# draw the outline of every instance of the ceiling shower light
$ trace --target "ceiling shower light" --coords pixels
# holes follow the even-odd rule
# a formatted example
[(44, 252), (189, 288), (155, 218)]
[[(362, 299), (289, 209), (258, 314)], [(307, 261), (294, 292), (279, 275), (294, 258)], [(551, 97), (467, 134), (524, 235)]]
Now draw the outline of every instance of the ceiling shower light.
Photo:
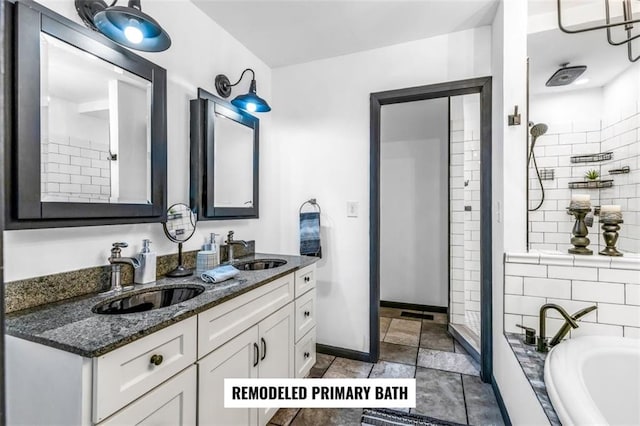
[(116, 0), (109, 6), (104, 0), (75, 0), (76, 10), (86, 26), (101, 33), (113, 41), (126, 47), (143, 51), (156, 52), (163, 51), (169, 48), (171, 44), (171, 40), (168, 34), (156, 20), (141, 10), (140, 0), (129, 0), (127, 7), (116, 6)]
[(240, 83), (245, 73), (249, 70), (252, 74), (252, 78), (249, 90), (246, 94), (239, 95), (230, 102), (237, 107), (250, 112), (268, 112), (272, 110), (268, 103), (257, 95), (256, 90), (255, 72), (251, 69), (247, 67), (242, 73), (240, 77), (236, 83), (230, 85), (230, 81), (226, 75), (220, 74), (215, 77), (215, 85), (217, 93), (224, 98), (228, 98), (231, 93), (232, 87)]

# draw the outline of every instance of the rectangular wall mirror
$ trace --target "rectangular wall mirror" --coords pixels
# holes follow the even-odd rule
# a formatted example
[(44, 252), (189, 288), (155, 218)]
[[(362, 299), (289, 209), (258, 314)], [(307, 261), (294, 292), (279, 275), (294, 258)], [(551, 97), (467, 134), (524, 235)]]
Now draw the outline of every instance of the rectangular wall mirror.
[(223, 100), (199, 88), (198, 99), (191, 101), (191, 205), (198, 213), (200, 220), (251, 218), (258, 218), (258, 198), (259, 120), (255, 117)]
[(9, 195), (8, 227), (12, 229), (161, 221), (166, 211), (166, 74), (165, 70), (79, 25), (37, 4), (17, 2), (11, 7), (14, 20), (14, 85), (15, 125), (8, 179), (14, 188)]

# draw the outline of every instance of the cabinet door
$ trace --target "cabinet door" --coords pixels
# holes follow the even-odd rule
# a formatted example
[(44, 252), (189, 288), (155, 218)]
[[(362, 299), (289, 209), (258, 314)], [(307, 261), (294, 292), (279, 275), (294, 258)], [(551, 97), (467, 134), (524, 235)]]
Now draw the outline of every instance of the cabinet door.
[(150, 392), (99, 424), (100, 426), (133, 425), (142, 425), (191, 426), (196, 424), (196, 367), (192, 366)]
[[(295, 331), (294, 318), (294, 307), (292, 302), (259, 323), (260, 345), (259, 378), (293, 378), (295, 365), (294, 358), (294, 335)], [(265, 425), (278, 409), (277, 406), (272, 408), (259, 408), (259, 425)]]
[(258, 344), (258, 326), (256, 325), (226, 343), (198, 362), (199, 367), (198, 374), (199, 381), (198, 406), (198, 422), (199, 426), (214, 425), (218, 426), (235, 425), (257, 425), (257, 410), (253, 408), (224, 408), (224, 378), (256, 378), (258, 374), (259, 351)]

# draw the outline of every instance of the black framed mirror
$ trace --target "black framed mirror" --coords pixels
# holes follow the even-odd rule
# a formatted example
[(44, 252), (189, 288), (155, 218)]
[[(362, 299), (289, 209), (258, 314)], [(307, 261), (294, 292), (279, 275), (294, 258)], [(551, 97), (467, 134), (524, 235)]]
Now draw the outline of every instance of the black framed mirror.
[(225, 219), (258, 218), (259, 206), (259, 119), (202, 89), (198, 89), (198, 99), (191, 100), (191, 148), (190, 193), (191, 208), (198, 213), (198, 220), (218, 220)]
[(77, 226), (165, 221), (166, 215), (166, 70), (80, 25), (34, 2), (19, 1), (9, 5), (13, 27), (12, 101), (13, 125), (6, 170), (11, 190), (7, 192), (7, 228), (12, 229)]

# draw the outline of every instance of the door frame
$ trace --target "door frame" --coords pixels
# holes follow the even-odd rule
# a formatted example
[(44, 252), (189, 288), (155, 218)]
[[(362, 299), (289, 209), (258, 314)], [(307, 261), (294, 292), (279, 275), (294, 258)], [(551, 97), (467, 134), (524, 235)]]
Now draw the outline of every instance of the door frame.
[(481, 131), (480, 138), (481, 178), (480, 186), (481, 196), (481, 348), (480, 370), (481, 379), (490, 384), (492, 375), (492, 221), (491, 207), (492, 203), (491, 163), (492, 155), (492, 77), (487, 77), (476, 78), (428, 85), (373, 93), (370, 94), (370, 298), (370, 344), (368, 358), (368, 362), (377, 362), (380, 350), (379, 333), (380, 275), (380, 124), (381, 106), (386, 105), (471, 94), (480, 94)]

